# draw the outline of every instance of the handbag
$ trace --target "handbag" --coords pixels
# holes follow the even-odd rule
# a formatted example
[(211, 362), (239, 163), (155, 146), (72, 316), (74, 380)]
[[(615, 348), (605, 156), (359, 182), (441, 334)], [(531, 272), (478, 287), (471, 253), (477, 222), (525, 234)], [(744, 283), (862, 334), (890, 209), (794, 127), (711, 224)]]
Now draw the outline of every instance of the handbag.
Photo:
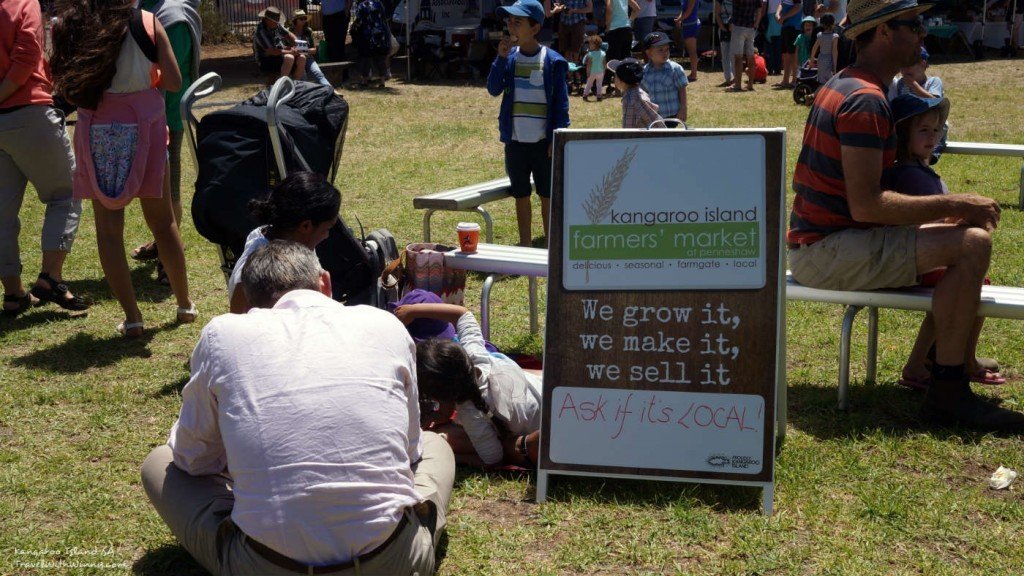
[(441, 244), (420, 242), (407, 245), (404, 252), (405, 270), (404, 275), (405, 283), (403, 294), (414, 289), (426, 290), (438, 295), (446, 303), (463, 305), (466, 280), (465, 270), (452, 268), (445, 265), (444, 253), (455, 249)]

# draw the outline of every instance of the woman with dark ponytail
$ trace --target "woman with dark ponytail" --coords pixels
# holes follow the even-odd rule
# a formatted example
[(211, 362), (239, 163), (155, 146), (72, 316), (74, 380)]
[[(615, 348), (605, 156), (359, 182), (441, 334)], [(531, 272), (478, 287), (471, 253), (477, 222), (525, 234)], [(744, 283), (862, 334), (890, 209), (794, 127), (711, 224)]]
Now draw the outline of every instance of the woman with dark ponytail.
[(177, 303), (177, 322), (194, 322), (198, 313), (189, 296), (183, 245), (168, 196), (162, 193), (166, 174), (168, 134), (161, 90), (179, 91), (182, 81), (167, 34), (151, 13), (134, 9), (135, 0), (65, 0), (58, 5), (58, 20), (53, 32), (53, 54), (50, 61), (56, 93), (79, 108), (79, 119), (74, 136), (76, 163), (73, 186), (74, 199), (92, 200), (100, 261), (109, 286), (123, 309), (126, 317), (117, 330), (126, 337), (141, 337), (143, 324), (124, 250), (124, 207), (138, 196), (147, 225), (152, 230)]
[(417, 380), (421, 400), (456, 406), (455, 426), (430, 424), (433, 430), (444, 435), (451, 446), (459, 463), (490, 466), (499, 464), (536, 465), (540, 423), (542, 383), (539, 377), (522, 369), (513, 361), (502, 355), (493, 355), (486, 350), (480, 328), (474, 316), (465, 307), (449, 304), (412, 304), (398, 307), (394, 313), (406, 326), (416, 319), (427, 318), (450, 322), (455, 325), (459, 341), (437, 338), (417, 342)]
[(251, 232), (246, 240), (244, 251), (235, 264), (228, 285), (231, 313), (246, 313), (250, 306), (243, 289), (237, 289), (243, 266), (251, 253), (272, 240), (290, 240), (304, 245), (312, 250), (328, 236), (330, 230), (338, 220), (341, 201), (341, 193), (321, 175), (307, 171), (291, 172), (265, 199), (250, 201), (249, 212), (260, 225)]

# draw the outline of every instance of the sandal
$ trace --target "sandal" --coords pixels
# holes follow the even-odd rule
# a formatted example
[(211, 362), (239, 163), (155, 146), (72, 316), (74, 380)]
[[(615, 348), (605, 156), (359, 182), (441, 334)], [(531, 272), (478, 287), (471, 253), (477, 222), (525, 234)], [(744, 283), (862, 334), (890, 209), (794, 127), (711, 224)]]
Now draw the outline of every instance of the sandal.
[(83, 311), (89, 308), (90, 304), (84, 299), (78, 296), (71, 296), (68, 288), (65, 283), (56, 281), (47, 273), (44, 272), (39, 274), (38, 279), (47, 283), (50, 288), (44, 288), (38, 284), (31, 289), (31, 294), (37, 298), (42, 302), (51, 302), (56, 304), (62, 308), (72, 311)]
[(121, 322), (116, 329), (122, 336), (129, 339), (133, 339), (141, 337), (144, 332), (144, 324), (142, 321), (136, 322), (127, 322), (127, 320)]
[(982, 367), (979, 372), (971, 375), (970, 380), (972, 382), (988, 385), (1001, 385), (1006, 383), (1006, 378), (1002, 376), (999, 372), (990, 370)]
[(151, 243), (144, 244), (131, 251), (130, 255), (132, 259), (139, 261), (146, 261), (156, 259), (158, 256), (158, 250), (155, 242), (149, 242)]
[(194, 323), (198, 316), (198, 311), (194, 303), (188, 308), (178, 307), (176, 311), (177, 321), (179, 323)]
[(2, 315), (6, 317), (13, 318), (18, 316), (39, 303), (38, 299), (30, 292), (26, 292), (21, 295), (12, 295), (4, 294), (3, 301), (6, 304), (15, 303), (19, 304), (17, 308), (2, 308)]
[(909, 377), (905, 372), (898, 381), (898, 384), (916, 391), (926, 391), (930, 388), (931, 380), (931, 376), (916, 377), (910, 376)]

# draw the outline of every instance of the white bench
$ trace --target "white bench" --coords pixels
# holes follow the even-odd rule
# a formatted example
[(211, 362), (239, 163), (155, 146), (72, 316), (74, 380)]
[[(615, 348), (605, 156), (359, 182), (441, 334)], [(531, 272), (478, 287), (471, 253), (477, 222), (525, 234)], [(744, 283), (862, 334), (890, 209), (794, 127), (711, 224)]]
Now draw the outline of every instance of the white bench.
[(476, 212), (483, 217), (485, 224), (485, 238), (488, 243), (493, 243), (493, 222), (491, 216), (482, 206), (488, 203), (510, 197), (511, 184), (508, 177), (494, 180), (414, 198), (413, 203), (415, 209), (425, 209), (423, 225), (423, 239), (426, 243), (431, 241), (431, 217), (435, 211), (461, 211)]
[[(846, 307), (841, 329), (839, 361), (839, 375), (838, 408), (843, 410), (847, 409), (850, 362), (850, 347), (852, 327), (856, 315), (864, 308), (868, 308), (867, 381), (874, 381), (876, 377), (877, 355), (877, 331), (878, 309), (885, 308), (929, 312), (932, 306), (932, 289), (919, 287), (895, 290), (859, 291), (839, 291), (810, 288), (797, 283), (787, 272), (786, 301), (800, 301), (839, 304)], [(984, 317), (1015, 319), (1024, 319), (1024, 288), (996, 286), (983, 286), (978, 315)]]
[(496, 274), (528, 276), (530, 297), (530, 331), (535, 335), (538, 331), (538, 314), (537, 277), (548, 277), (548, 249), (479, 243), (477, 253), (468, 254), (457, 251), (445, 252), (445, 265), (454, 268), (489, 273), (483, 284), (481, 296), (481, 327), (484, 337), (489, 339), (490, 294)]
[[(960, 142), (947, 142), (943, 154), (981, 155), (1011, 157), (1016, 157), (1024, 159), (1024, 145), (982, 143)], [(1024, 164), (1022, 164), (1019, 188), (1019, 207), (1024, 210)]]

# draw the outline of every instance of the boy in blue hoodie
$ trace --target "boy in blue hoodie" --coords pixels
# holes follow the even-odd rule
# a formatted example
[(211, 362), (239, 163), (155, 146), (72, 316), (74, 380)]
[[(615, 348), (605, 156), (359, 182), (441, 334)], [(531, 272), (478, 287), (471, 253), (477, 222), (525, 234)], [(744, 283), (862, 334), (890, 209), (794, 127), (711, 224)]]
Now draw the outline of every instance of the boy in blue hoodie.
[(502, 95), (499, 117), (500, 140), (505, 144), (505, 167), (511, 182), (511, 194), (515, 198), (520, 246), (531, 246), (532, 240), (531, 174), (541, 200), (544, 233), (547, 238), (550, 203), (552, 134), (555, 129), (567, 127), (569, 123), (568, 109), (567, 61), (554, 50), (541, 45), (537, 39), (545, 17), (545, 11), (539, 0), (518, 0), (511, 6), (498, 8), (496, 12), (507, 18), (508, 35), (498, 44), (498, 54), (491, 66), (487, 82), (488, 92), (493, 96)]

